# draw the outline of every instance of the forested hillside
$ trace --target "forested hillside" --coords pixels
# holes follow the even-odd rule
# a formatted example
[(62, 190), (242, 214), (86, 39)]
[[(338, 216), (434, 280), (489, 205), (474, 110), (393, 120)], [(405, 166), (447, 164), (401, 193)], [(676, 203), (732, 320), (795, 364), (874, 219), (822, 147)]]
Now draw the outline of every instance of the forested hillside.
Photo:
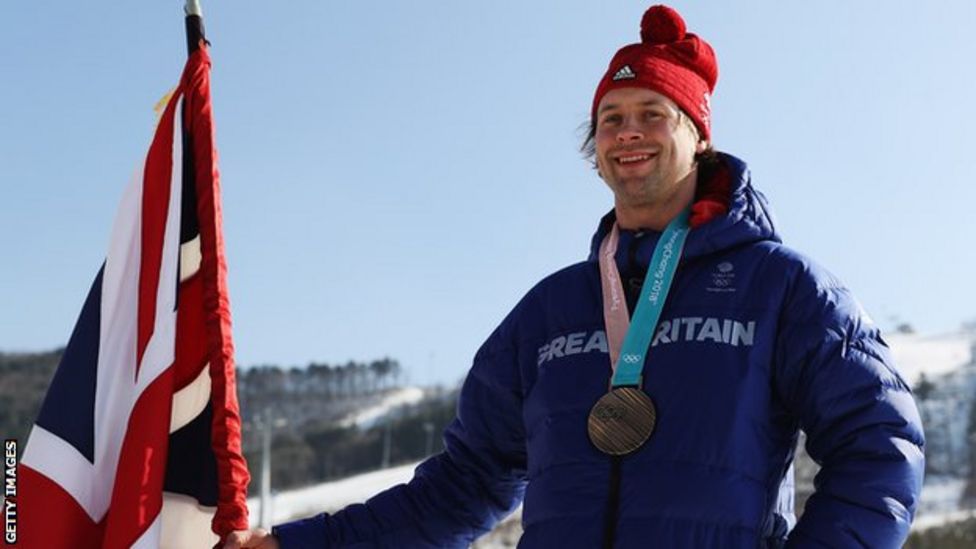
[[(349, 362), (338, 365), (314, 363), (302, 368), (270, 365), (239, 369), (237, 373), (245, 452), (255, 480), (260, 466), (261, 428), (268, 416), (273, 426), (272, 455), (274, 489), (279, 490), (375, 469), (384, 465), (419, 459), (442, 448), (440, 434), (453, 416), (456, 396), (451, 390), (402, 388), (403, 371), (399, 363), (390, 357), (367, 362)], [(60, 349), (42, 353), (0, 353), (0, 435), (25, 443), (62, 353)], [(368, 421), (357, 420), (357, 413), (370, 408), (374, 411)], [(396, 398), (405, 394), (412, 398)]]
[(13, 438), (25, 442), (31, 425), (35, 420), (49, 383), (60, 360), (63, 349), (40, 353), (0, 353), (0, 434), (5, 438)]

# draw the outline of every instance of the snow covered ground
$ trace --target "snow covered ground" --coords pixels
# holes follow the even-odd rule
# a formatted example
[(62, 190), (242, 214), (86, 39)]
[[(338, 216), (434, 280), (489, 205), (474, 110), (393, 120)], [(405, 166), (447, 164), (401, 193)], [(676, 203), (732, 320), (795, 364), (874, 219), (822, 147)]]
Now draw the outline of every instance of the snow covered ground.
[(898, 368), (907, 382), (913, 387), (923, 372), (930, 381), (939, 375), (953, 371), (972, 361), (973, 348), (976, 338), (972, 332), (956, 332), (952, 333), (932, 336), (926, 336), (915, 334), (885, 334), (884, 339), (888, 342)]
[(976, 510), (960, 510), (959, 502), (965, 488), (966, 483), (965, 479), (949, 476), (929, 476), (925, 481), (916, 519), (913, 525), (913, 529), (922, 530), (963, 519), (976, 514)]
[[(274, 494), (272, 498), (271, 511), (271, 523), (278, 523), (294, 518), (311, 516), (323, 512), (333, 512), (353, 503), (361, 503), (371, 496), (385, 489), (410, 480), (418, 463), (414, 463), (367, 473), (339, 480)], [(259, 497), (248, 498), (248, 505), (252, 521), (258, 520), (260, 509)]]
[(423, 389), (418, 387), (406, 387), (392, 391), (378, 403), (365, 409), (359, 410), (347, 416), (338, 422), (341, 427), (357, 426), (362, 429), (367, 429), (371, 427), (379, 420), (397, 408), (418, 403), (424, 399), (425, 393)]
[[(416, 467), (420, 462), (417, 462), (308, 487), (275, 494), (272, 496), (270, 524), (262, 525), (266, 527), (293, 519), (308, 517), (324, 512), (333, 512), (353, 503), (361, 503), (385, 489), (410, 480)], [(521, 532), (520, 520), (521, 506), (503, 522), (504, 526), (478, 540), (472, 547), (478, 549), (507, 549), (515, 547)], [(247, 500), (252, 525), (256, 526), (260, 515), (260, 499), (255, 497)]]
[(947, 476), (929, 476), (925, 482), (918, 510), (918, 515), (938, 515), (957, 510), (959, 501), (965, 488), (965, 480), (957, 477)]
[(960, 510), (950, 511), (943, 513), (924, 515), (919, 516), (913, 524), (913, 531), (923, 531), (932, 528), (966, 520), (972, 518), (976, 518), (976, 509), (958, 509)]

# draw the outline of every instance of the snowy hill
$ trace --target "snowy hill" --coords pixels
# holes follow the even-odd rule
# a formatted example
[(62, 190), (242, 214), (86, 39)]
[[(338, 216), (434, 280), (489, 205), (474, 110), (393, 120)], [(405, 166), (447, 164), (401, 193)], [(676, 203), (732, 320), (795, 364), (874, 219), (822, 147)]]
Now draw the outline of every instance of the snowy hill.
[(976, 343), (976, 333), (963, 331), (935, 336), (924, 336), (916, 334), (893, 334), (884, 336), (890, 347), (899, 370), (910, 385), (914, 386), (923, 372), (930, 379), (957, 369), (973, 361), (973, 348)]
[(338, 425), (345, 427), (357, 426), (361, 429), (369, 428), (390, 414), (396, 412), (399, 408), (419, 403), (425, 398), (426, 394), (422, 388), (416, 387), (404, 387), (386, 393), (379, 402), (367, 407), (348, 414), (339, 421)]

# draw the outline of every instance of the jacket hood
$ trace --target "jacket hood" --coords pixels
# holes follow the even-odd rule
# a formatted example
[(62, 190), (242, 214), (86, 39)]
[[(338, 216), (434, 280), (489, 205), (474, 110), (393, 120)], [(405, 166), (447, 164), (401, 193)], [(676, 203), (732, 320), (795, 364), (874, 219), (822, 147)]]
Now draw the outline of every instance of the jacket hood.
[[(683, 259), (699, 257), (753, 242), (767, 240), (782, 242), (775, 228), (774, 219), (766, 198), (752, 186), (749, 170), (745, 162), (727, 153), (717, 153), (731, 180), (728, 212), (690, 230), (684, 248)], [(601, 220), (591, 242), (589, 261), (597, 261), (600, 244), (611, 229), (616, 219), (615, 211), (611, 210)], [(643, 238), (637, 257), (638, 262), (646, 266), (660, 233), (653, 231), (643, 231), (642, 233), (655, 233), (655, 238)], [(621, 238), (618, 250), (618, 262), (622, 262), (628, 243), (634, 238), (636, 231), (621, 230)]]

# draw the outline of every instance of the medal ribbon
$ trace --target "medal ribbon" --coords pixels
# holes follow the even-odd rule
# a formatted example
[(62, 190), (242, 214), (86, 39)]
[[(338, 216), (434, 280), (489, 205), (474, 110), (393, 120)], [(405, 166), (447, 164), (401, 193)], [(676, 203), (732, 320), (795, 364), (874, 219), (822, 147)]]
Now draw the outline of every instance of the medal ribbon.
[(615, 257), (619, 240), (619, 229), (616, 223), (600, 245), (599, 258), (604, 306), (604, 316), (608, 346), (613, 372), (612, 387), (639, 386), (646, 356), (674, 278), (689, 229), (690, 211), (688, 207), (669, 223), (656, 245), (633, 317), (633, 323), (628, 317), (620, 275), (616, 266)]

